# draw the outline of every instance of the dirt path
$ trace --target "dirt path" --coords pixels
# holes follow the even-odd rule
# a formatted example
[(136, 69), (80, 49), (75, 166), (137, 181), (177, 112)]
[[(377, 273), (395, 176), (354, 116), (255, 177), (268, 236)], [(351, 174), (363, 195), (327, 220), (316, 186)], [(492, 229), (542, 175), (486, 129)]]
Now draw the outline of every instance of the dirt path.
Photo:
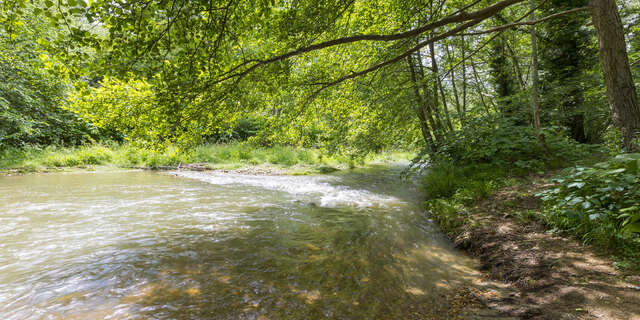
[[(524, 319), (619, 319), (640, 320), (640, 273), (621, 272), (613, 268), (612, 261), (589, 246), (582, 245), (578, 241), (549, 233), (539, 224), (533, 221), (540, 208), (540, 203), (533, 195), (544, 187), (544, 179), (537, 177), (533, 182), (504, 189), (472, 207), (466, 212), (463, 226), (450, 232), (457, 246), (478, 257), (489, 280), (471, 289), (475, 298), (485, 306), (481, 310), (469, 312), (467, 319), (503, 319), (496, 315)], [(495, 281), (503, 282), (507, 286), (497, 286)]]

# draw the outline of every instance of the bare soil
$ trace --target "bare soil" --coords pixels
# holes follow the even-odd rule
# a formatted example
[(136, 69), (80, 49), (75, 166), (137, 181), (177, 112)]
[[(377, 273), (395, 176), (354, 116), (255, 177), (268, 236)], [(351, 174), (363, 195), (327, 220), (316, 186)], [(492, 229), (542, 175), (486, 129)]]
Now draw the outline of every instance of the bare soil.
[(541, 224), (535, 221), (535, 215), (540, 213), (540, 203), (533, 194), (549, 186), (543, 176), (532, 177), (531, 181), (504, 189), (471, 207), (464, 225), (450, 234), (456, 245), (478, 258), (488, 280), (470, 289), (474, 298), (482, 304), (481, 308), (471, 308), (465, 319), (619, 319), (640, 320), (640, 273), (616, 270), (607, 253), (585, 245), (572, 238), (548, 232)]

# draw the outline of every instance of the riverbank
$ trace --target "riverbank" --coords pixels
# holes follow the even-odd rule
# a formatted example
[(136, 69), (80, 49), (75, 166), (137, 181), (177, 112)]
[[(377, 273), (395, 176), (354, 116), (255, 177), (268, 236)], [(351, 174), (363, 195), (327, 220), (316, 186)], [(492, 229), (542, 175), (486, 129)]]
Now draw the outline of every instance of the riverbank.
[(234, 173), (279, 175), (288, 174), (294, 175), (324, 173), (376, 163), (407, 161), (413, 157), (413, 153), (400, 151), (386, 152), (357, 158), (340, 155), (329, 155), (321, 150), (298, 148), (287, 146), (277, 146), (266, 148), (237, 143), (203, 145), (187, 150), (171, 147), (159, 150), (128, 145), (112, 145), (98, 144), (69, 148), (34, 148), (12, 149), (0, 151), (0, 174), (14, 174), (84, 170), (142, 169), (163, 170), (214, 170)]
[(528, 319), (640, 319), (640, 272), (616, 269), (610, 252), (583, 244), (571, 237), (562, 234), (552, 233), (542, 223), (542, 206), (535, 194), (550, 187), (550, 174), (539, 174), (526, 177), (499, 189), (483, 199), (464, 205), (454, 207), (440, 206), (431, 206), (432, 216), (457, 246), (478, 259), (487, 278), (507, 283), (508, 288), (499, 292), (488, 292), (482, 289), (473, 296), (485, 306), (506, 316)]

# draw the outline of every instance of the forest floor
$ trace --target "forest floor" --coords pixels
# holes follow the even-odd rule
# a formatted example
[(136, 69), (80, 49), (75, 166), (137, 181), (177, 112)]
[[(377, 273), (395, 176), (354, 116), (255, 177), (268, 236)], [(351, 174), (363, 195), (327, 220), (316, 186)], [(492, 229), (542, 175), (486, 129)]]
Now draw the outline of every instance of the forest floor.
[(464, 289), (469, 304), (474, 302), (481, 307), (467, 308), (465, 319), (617, 319), (640, 320), (640, 272), (616, 270), (607, 253), (579, 242), (570, 237), (547, 232), (544, 226), (536, 221), (535, 216), (540, 213), (541, 204), (534, 194), (549, 186), (546, 175), (533, 176), (527, 182), (504, 188), (485, 199), (469, 207), (463, 225), (451, 231), (449, 235), (458, 247), (479, 259), (486, 280), (474, 287)]

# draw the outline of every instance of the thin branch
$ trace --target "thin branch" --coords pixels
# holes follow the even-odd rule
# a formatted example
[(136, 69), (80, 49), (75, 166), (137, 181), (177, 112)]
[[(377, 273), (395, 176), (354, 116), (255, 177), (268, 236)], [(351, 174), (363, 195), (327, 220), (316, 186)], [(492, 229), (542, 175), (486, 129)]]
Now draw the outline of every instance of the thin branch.
[(368, 68), (342, 77), (330, 82), (318, 83), (315, 85), (322, 85), (322, 87), (312, 94), (311, 98), (316, 96), (323, 90), (341, 83), (347, 80), (355, 78), (369, 73), (386, 66), (400, 61), (413, 53), (430, 44), (446, 38), (466, 29), (478, 24), (485, 19), (477, 19), (463, 24), (449, 31), (419, 43), (418, 45), (391, 59), (372, 66)]
[(542, 18), (537, 20), (517, 22), (508, 24), (485, 30), (475, 32), (460, 34), (457, 36), (479, 35), (496, 32), (511, 28), (518, 26), (529, 25), (533, 25), (564, 15), (582, 11), (590, 10), (592, 8), (587, 6), (586, 7), (582, 7), (564, 11)]
[[(244, 77), (245, 74), (252, 72), (259, 67), (280, 61), (309, 52), (345, 44), (362, 41), (393, 41), (418, 36), (428, 31), (434, 30), (452, 23), (459, 23), (467, 21), (475, 22), (476, 21), (482, 21), (494, 15), (507, 7), (517, 3), (523, 2), (525, 0), (504, 0), (486, 8), (475, 11), (471, 13), (461, 12), (415, 29), (400, 33), (385, 35), (376, 34), (358, 35), (335, 39), (301, 48), (257, 62), (245, 70), (241, 72), (234, 74), (225, 73), (216, 83), (225, 81), (235, 77)], [(231, 69), (236, 69), (240, 66), (237, 66)], [(473, 23), (470, 25), (475, 25), (478, 23)], [(246, 65), (246, 62), (241, 63)]]

